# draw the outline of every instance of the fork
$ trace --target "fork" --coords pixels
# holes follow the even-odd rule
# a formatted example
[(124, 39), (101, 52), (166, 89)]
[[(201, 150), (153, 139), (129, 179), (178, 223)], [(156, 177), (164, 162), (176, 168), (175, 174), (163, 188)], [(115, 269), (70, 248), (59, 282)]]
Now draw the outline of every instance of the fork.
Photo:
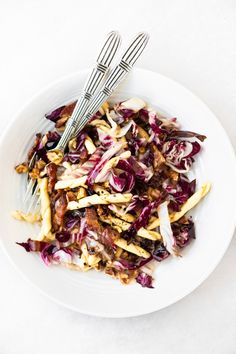
[[(94, 97), (91, 101), (86, 114), (78, 121), (76, 126), (75, 135), (79, 133), (89, 121), (93, 115), (97, 112), (102, 105), (112, 94), (117, 87), (125, 78), (131, 70), (139, 57), (141, 55), (147, 44), (149, 39), (149, 34), (142, 32), (137, 34), (133, 41), (123, 55), (118, 65), (112, 70), (102, 88)], [(60, 150), (60, 141), (58, 147)]]
[[(74, 130), (74, 122), (85, 114), (87, 108), (90, 100), (98, 88), (108, 71), (112, 61), (113, 60), (121, 42), (121, 38), (118, 32), (112, 30), (108, 35), (106, 40), (100, 52), (96, 61), (96, 65), (88, 77), (81, 94), (78, 100), (71, 117), (68, 121), (64, 132), (60, 140), (60, 144), (63, 150), (66, 146), (68, 141), (68, 137), (71, 136)], [(23, 198), (23, 204), (27, 206), (28, 202), (27, 214), (29, 212), (36, 212), (38, 201), (37, 195), (39, 188), (36, 181), (30, 179), (27, 184), (26, 190), (25, 194)], [(37, 155), (38, 154), (34, 153), (29, 163), (29, 170), (33, 167), (37, 159)]]
[[(88, 123), (91, 118), (98, 110), (101, 106), (112, 94), (117, 87), (125, 78), (131, 70), (139, 57), (141, 55), (147, 44), (149, 39), (149, 35), (147, 33), (141, 32), (134, 39), (131, 44), (125, 52), (122, 57), (120, 61), (111, 72), (107, 78), (101, 90), (94, 96), (89, 105), (86, 111), (87, 113), (80, 118), (82, 119), (73, 121), (73, 129), (71, 129), (71, 135), (64, 134), (66, 139), (60, 140), (55, 150), (59, 150), (63, 151), (69, 140), (74, 134), (77, 135), (84, 127)], [(32, 200), (36, 198), (36, 194), (34, 191)]]

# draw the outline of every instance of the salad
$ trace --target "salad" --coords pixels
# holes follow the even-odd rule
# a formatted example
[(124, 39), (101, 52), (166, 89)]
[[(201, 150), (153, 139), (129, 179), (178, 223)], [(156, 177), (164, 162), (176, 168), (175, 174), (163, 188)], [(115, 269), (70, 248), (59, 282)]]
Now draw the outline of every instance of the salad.
[[(206, 137), (195, 132), (181, 130), (176, 118), (166, 119), (150, 107), (140, 98), (133, 98), (113, 105), (105, 103), (81, 132), (70, 140), (64, 154), (54, 150), (67, 121), (73, 112), (76, 102), (60, 107), (44, 116), (55, 124), (55, 130), (37, 134), (25, 162), (15, 166), (17, 173), (27, 173), (39, 185), (40, 211), (35, 214), (16, 211), (12, 214), (17, 219), (40, 224), (40, 234), (23, 242), (17, 242), (28, 252), (37, 252), (46, 265), (56, 264), (80, 271), (96, 270), (101, 271), (127, 284), (134, 280), (143, 287), (153, 288), (153, 271), (155, 265), (169, 257), (181, 257), (181, 250), (195, 238), (194, 221), (187, 214), (210, 190), (209, 182), (196, 189), (196, 180), (188, 179), (188, 173), (201, 149), (201, 144)], [(29, 162), (35, 153), (37, 158), (33, 167), (29, 169)]]

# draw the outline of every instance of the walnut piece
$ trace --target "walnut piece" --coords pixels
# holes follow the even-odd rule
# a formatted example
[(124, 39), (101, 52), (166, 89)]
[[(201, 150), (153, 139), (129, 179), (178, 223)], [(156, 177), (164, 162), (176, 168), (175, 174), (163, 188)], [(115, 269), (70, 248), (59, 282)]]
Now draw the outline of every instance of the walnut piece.
[(57, 165), (58, 165), (62, 162), (64, 155), (63, 157), (63, 152), (59, 150), (57, 151), (49, 151), (47, 154), (47, 158), (48, 158), (50, 162), (52, 162)]
[(28, 171), (28, 167), (25, 163), (21, 163), (23, 164), (20, 164), (16, 166), (15, 167), (16, 172), (20, 174), (25, 173), (29, 172)]

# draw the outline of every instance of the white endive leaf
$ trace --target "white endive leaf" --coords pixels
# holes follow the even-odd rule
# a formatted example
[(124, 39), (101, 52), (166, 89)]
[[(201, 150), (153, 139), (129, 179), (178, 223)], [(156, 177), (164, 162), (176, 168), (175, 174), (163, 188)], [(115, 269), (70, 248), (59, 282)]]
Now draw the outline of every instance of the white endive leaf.
[(160, 222), (160, 233), (163, 239), (163, 241), (164, 245), (170, 254), (174, 255), (178, 255), (178, 251), (171, 227), (171, 225), (168, 210), (168, 202), (164, 202), (158, 206), (158, 214)]

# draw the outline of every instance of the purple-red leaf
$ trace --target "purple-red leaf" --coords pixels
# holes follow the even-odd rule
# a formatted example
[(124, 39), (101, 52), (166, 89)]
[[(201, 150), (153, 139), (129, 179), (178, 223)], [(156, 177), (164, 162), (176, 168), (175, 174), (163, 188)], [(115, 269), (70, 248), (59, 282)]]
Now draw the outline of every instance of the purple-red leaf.
[(142, 287), (153, 288), (154, 288), (152, 284), (153, 280), (153, 278), (151, 276), (144, 272), (140, 272), (136, 279), (137, 283), (139, 283)]

